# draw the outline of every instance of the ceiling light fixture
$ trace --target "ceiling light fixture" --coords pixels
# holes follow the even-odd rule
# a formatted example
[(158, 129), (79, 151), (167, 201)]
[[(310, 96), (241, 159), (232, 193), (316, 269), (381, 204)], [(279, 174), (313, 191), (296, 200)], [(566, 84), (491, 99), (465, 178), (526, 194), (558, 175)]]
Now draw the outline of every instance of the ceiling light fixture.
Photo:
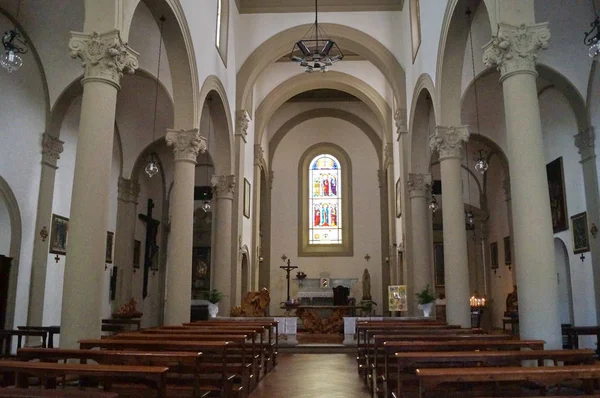
[(479, 150), (474, 153), (474, 157), (475, 163), (474, 168), (482, 174), (486, 172), (489, 167), (489, 165), (486, 159), (487, 153), (482, 149)]
[(432, 196), (431, 201), (429, 205), (429, 209), (434, 213), (439, 209), (439, 205), (436, 199), (435, 193), (434, 195), (432, 192)]
[(591, 0), (595, 19), (590, 25), (591, 28), (589, 32), (585, 32), (584, 43), (585, 45), (589, 46), (589, 57), (594, 61), (600, 61), (600, 15), (598, 15), (595, 4), (595, 0)]
[(329, 66), (336, 62), (341, 60), (344, 56), (342, 52), (335, 42), (326, 36), (326, 32), (318, 25), (318, 0), (315, 0), (315, 22), (306, 34), (300, 41), (296, 42), (290, 54), (291, 60), (300, 64), (300, 66), (305, 67), (305, 72), (310, 73), (319, 70), (324, 73), (328, 71)]
[(25, 54), (28, 50), (26, 42), (17, 30), (17, 26), (19, 18), (20, 8), (21, 3), (19, 0), (17, 7), (16, 20), (14, 28), (5, 32), (2, 37), (2, 42), (4, 49), (4, 53), (0, 57), (0, 65), (10, 73), (19, 69), (23, 64), (22, 57), (18, 54)]

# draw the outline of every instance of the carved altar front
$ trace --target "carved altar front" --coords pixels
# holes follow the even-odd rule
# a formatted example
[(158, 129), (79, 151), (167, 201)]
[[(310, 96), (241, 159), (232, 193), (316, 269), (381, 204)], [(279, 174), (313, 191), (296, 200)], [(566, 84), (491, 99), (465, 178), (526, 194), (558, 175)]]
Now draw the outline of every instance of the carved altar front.
[(318, 334), (334, 334), (343, 333), (344, 317), (354, 316), (356, 309), (363, 309), (359, 306), (349, 305), (335, 306), (331, 305), (290, 305), (282, 304), (281, 308), (286, 310), (286, 316), (291, 316), (294, 311), (296, 316), (302, 321), (303, 328), (309, 333)]

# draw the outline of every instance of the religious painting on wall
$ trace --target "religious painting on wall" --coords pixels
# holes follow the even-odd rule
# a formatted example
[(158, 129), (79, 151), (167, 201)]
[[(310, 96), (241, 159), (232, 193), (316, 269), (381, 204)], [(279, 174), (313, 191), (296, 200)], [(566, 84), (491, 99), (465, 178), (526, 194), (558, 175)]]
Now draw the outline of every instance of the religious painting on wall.
[(388, 293), (389, 311), (407, 311), (407, 285), (389, 285), (388, 288)]
[(106, 247), (106, 255), (105, 262), (109, 264), (113, 264), (113, 253), (114, 237), (114, 233), (112, 232), (107, 232)]
[(572, 228), (573, 246), (573, 250), (574, 254), (577, 254), (585, 252), (590, 251), (587, 221), (587, 212), (582, 212), (571, 217)]
[(244, 215), (246, 218), (250, 218), (250, 213), (251, 199), (250, 201), (251, 193), (251, 186), (249, 181), (245, 178), (244, 179), (244, 208), (243, 206)]
[(512, 260), (510, 242), (510, 236), (506, 236), (508, 237), (504, 237), (503, 241), (504, 247), (504, 255), (505, 265), (510, 265), (512, 264)]
[(490, 258), (491, 268), (494, 270), (498, 269), (498, 242), (494, 242), (490, 244)]
[(554, 233), (568, 229), (567, 210), (564, 177), (562, 157), (560, 157), (546, 165), (550, 203), (553, 229)]
[(133, 268), (135, 269), (139, 269), (140, 267), (141, 247), (141, 241), (137, 240), (134, 240), (133, 261)]
[(443, 287), (445, 284), (445, 280), (444, 257), (444, 247), (443, 243), (434, 243), (434, 275), (436, 287)]
[(199, 299), (203, 297), (203, 293), (210, 291), (210, 274), (211, 252), (211, 247), (194, 247), (192, 255), (192, 299)]
[(401, 182), (400, 178), (398, 178), (395, 189), (396, 199), (395, 197), (396, 209), (396, 217), (398, 218), (400, 217), (402, 213), (401, 204)]
[(309, 225), (310, 227), (309, 244), (342, 244), (342, 196), (341, 175), (340, 163), (334, 156), (327, 154), (323, 154), (314, 158), (310, 164), (309, 173)]
[(54, 214), (52, 215), (51, 230), (51, 236), (49, 248), (49, 252), (55, 254), (65, 255), (68, 236), (69, 222), (68, 218)]

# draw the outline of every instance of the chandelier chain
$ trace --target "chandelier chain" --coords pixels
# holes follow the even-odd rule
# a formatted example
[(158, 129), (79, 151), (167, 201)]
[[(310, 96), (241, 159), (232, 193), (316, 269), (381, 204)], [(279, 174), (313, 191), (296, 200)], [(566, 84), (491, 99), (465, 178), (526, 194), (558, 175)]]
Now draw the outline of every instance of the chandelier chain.
[(471, 55), (472, 65), (473, 83), (475, 102), (476, 119), (477, 133), (481, 135), (480, 128), (480, 119), (479, 114), (477, 82), (475, 68), (475, 64), (474, 57), (472, 27), (471, 10), (467, 8), (467, 14), (469, 22), (469, 38)]

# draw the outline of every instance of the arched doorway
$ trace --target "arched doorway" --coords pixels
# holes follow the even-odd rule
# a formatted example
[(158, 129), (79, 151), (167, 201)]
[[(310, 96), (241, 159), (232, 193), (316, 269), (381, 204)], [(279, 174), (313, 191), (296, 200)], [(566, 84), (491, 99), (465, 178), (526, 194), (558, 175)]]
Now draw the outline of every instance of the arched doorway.
[(243, 254), (242, 252), (241, 269), (241, 294), (242, 300), (245, 296), (248, 291), (249, 283), (249, 271), (248, 266), (249, 268), (248, 256), (246, 252), (244, 252)]
[(563, 241), (558, 238), (554, 238), (554, 246), (557, 277), (559, 312), (560, 320), (562, 324), (568, 323), (573, 324), (573, 298), (571, 284), (571, 279), (569, 263), (569, 257), (567, 249)]

